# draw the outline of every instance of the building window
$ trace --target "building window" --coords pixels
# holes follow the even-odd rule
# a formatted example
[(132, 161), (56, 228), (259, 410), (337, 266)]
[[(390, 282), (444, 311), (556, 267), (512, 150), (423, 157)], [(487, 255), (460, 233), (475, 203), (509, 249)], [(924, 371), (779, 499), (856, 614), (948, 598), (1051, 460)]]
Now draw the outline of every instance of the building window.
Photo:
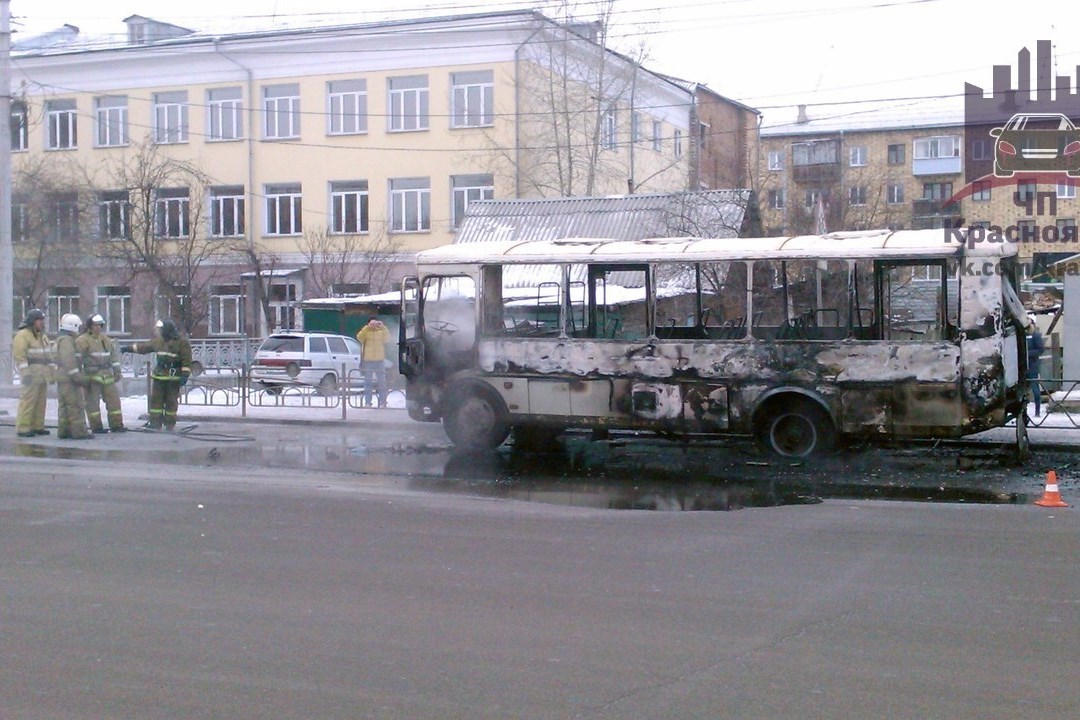
[(185, 188), (163, 188), (155, 191), (154, 208), (154, 224), (155, 236), (159, 238), (177, 239), (189, 237), (190, 209), (189, 190)]
[(800, 167), (814, 165), (834, 164), (839, 162), (839, 144), (833, 140), (792, 143), (792, 152), (793, 166)]
[(100, 194), (98, 203), (99, 225), (99, 238), (109, 240), (130, 238), (130, 204), (128, 191), (124, 190), (108, 191)]
[(80, 293), (78, 287), (62, 286), (60, 287), (53, 287), (48, 290), (46, 312), (50, 332), (59, 332), (59, 320), (65, 314), (79, 314), (79, 307)]
[(391, 213), (391, 232), (417, 232), (430, 230), (430, 182), (428, 178), (404, 178), (390, 180)]
[(662, 151), (662, 121), (652, 121), (652, 149), (655, 151)]
[(904, 187), (900, 184), (891, 184), (887, 186), (887, 204), (896, 205), (904, 203)]
[(859, 167), (866, 166), (868, 155), (866, 146), (853, 146), (849, 148), (849, 163), (851, 167)]
[(189, 125), (189, 116), (188, 95), (187, 91), (176, 91), (155, 94), (153, 98), (153, 126), (152, 130), (155, 143), (164, 144), (184, 143), (188, 141)]
[(673, 153), (675, 158), (681, 158), (683, 154), (683, 134), (681, 130), (675, 128), (673, 135)]
[(47, 136), (47, 149), (53, 150), (72, 149), (77, 148), (77, 113), (75, 100), (56, 100), (46, 102)]
[(785, 208), (786, 200), (786, 191), (782, 189), (769, 190), (769, 203), (770, 207), (776, 210), (782, 210)]
[(855, 186), (849, 188), (849, 205), (854, 206), (864, 206), (867, 202), (867, 188), (864, 186)]
[(494, 121), (494, 93), (493, 70), (451, 73), (452, 87), (452, 128), (491, 126)]
[(95, 99), (96, 143), (98, 147), (124, 146), (128, 144), (128, 102), (126, 96), (104, 96)]
[(991, 185), (989, 181), (974, 181), (972, 184), (972, 192), (971, 197), (973, 201), (987, 201), (991, 200)]
[(12, 242), (22, 242), (29, 238), (31, 225), (30, 208), (26, 198), (17, 195), (12, 198), (11, 212), (12, 226)]
[(238, 87), (210, 89), (206, 95), (208, 115), (207, 128), (207, 139), (211, 141), (227, 141), (245, 138), (242, 102), (242, 90)]
[(641, 113), (635, 111), (631, 113), (631, 142), (635, 143), (639, 143), (643, 141), (642, 124), (642, 118)]
[(301, 185), (296, 184), (288, 185), (269, 185), (265, 187), (266, 205), (266, 235), (298, 235), (302, 233), (302, 204)]
[(938, 137), (921, 138), (914, 141), (914, 147), (913, 156), (915, 160), (939, 158), (959, 157), (962, 144), (961, 138), (954, 136), (942, 136)]
[(328, 94), (328, 108), (329, 118), (328, 133), (332, 135), (361, 134), (367, 132), (367, 103), (366, 80), (361, 79), (331, 81), (327, 84)]
[(300, 137), (300, 96), (299, 83), (267, 86), (263, 88), (264, 136), (267, 139), (284, 139)]
[(190, 289), (184, 286), (174, 285), (170, 294), (168, 285), (160, 285), (155, 296), (155, 304), (154, 311), (157, 318), (171, 318), (176, 319), (187, 318), (190, 301)]
[(1076, 198), (1076, 185), (1065, 183), (1058, 183), (1056, 186), (1056, 196), (1060, 199), (1072, 199)]
[(1016, 198), (1021, 202), (1029, 202), (1034, 200), (1037, 194), (1037, 182), (1017, 182)]
[(209, 301), (209, 332), (213, 335), (239, 335), (244, 333), (244, 296), (241, 286), (237, 285), (212, 286)]
[(490, 174), (477, 174), (473, 175), (461, 175), (452, 177), (452, 228), (457, 229), (460, 225), (470, 203), (480, 200), (489, 200), (494, 199), (494, 176)]
[(781, 171), (785, 167), (783, 162), (784, 158), (782, 151), (770, 151), (768, 154), (768, 170), (773, 171)]
[(331, 182), (331, 207), (332, 215), (331, 232), (337, 234), (347, 234), (366, 233), (369, 229), (369, 194), (367, 181), (352, 181), (348, 182)]
[(821, 191), (818, 189), (806, 189), (804, 197), (804, 203), (806, 208), (811, 209), (816, 206), (821, 195)]
[(228, 186), (226, 187), (212, 187), (210, 191), (210, 236), (215, 237), (239, 237), (245, 235), (246, 201), (243, 186)]
[(1072, 241), (1072, 239), (1077, 237), (1077, 222), (1075, 218), (1056, 219), (1056, 225), (1058, 232), (1058, 237), (1059, 241)]
[(950, 182), (934, 182), (923, 184), (923, 199), (932, 200), (946, 200), (952, 197), (953, 193), (953, 184)]
[(389, 131), (408, 131), (427, 130), (429, 125), (429, 100), (428, 79), (426, 75), (411, 76), (388, 79), (389, 119)]
[(25, 104), (18, 101), (11, 102), (11, 149), (14, 151), (26, 151), (28, 148), (28, 110)]
[(988, 140), (981, 139), (975, 140), (971, 143), (971, 160), (976, 161), (987, 161), (992, 159), (992, 143)]
[(617, 144), (617, 114), (616, 109), (612, 106), (604, 110), (601, 119), (601, 127), (600, 148), (607, 150), (616, 150)]
[(105, 331), (110, 334), (128, 334), (130, 330), (130, 315), (131, 297), (130, 288), (126, 286), (100, 286), (96, 289), (97, 299), (96, 306), (97, 310), (105, 319)]
[(887, 150), (887, 161), (889, 165), (902, 165), (905, 161), (905, 154), (906, 146), (903, 144), (889, 144)]
[(80, 217), (79, 208), (79, 202), (77, 193), (51, 193), (46, 196), (48, 239), (52, 241), (74, 241), (78, 238)]
[(301, 329), (297, 322), (296, 308), (299, 298), (299, 288), (298, 284), (290, 282), (271, 283), (268, 292), (269, 299), (270, 321), (274, 329)]

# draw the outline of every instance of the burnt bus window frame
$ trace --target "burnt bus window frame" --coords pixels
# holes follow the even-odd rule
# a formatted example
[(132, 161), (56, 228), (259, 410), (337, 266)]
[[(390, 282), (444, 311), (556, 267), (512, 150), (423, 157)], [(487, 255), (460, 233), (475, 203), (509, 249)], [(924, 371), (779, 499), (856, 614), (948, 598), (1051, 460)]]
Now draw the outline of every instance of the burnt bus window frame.
[[(875, 340), (897, 343), (959, 342), (959, 328), (950, 323), (948, 300), (949, 258), (906, 258), (875, 259), (873, 263), (874, 275), (874, 288)], [(885, 279), (889, 269), (902, 267), (939, 267), (939, 293), (937, 305), (937, 324), (942, 329), (941, 337), (936, 340), (885, 338), (887, 321), (885, 314)], [(957, 318), (960, 318), (958, 306)]]
[[(623, 342), (652, 341), (656, 340), (655, 317), (655, 309), (654, 274), (652, 265), (648, 263), (589, 263), (586, 289), (587, 313), (585, 332), (577, 337), (590, 339)], [(646, 291), (644, 303), (645, 315), (645, 324), (644, 337), (640, 338), (615, 337), (620, 331), (621, 323), (616, 324), (610, 336), (608, 332), (609, 325), (607, 306), (603, 306), (603, 322), (602, 331), (598, 321), (599, 315), (597, 309), (597, 282), (609, 273), (636, 272), (644, 273), (644, 284)]]

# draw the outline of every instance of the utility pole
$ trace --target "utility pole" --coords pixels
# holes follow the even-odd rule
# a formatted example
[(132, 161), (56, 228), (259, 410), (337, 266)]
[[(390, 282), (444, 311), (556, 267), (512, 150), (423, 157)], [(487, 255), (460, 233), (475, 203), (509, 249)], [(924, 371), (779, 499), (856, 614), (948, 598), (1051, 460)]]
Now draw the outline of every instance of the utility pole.
[(0, 385), (10, 385), (13, 381), (12, 341), (13, 337), (13, 292), (14, 256), (12, 242), (11, 197), (12, 172), (11, 167), (11, 39), (10, 0), (0, 0)]

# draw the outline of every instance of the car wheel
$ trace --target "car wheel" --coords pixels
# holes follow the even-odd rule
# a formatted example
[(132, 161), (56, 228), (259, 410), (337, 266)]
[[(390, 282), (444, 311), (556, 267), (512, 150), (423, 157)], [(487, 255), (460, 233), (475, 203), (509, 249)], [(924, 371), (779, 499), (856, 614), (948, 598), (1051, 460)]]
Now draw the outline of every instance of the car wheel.
[(803, 459), (828, 453), (836, 445), (836, 430), (832, 418), (818, 405), (811, 400), (788, 401), (771, 403), (769, 407), (763, 409), (761, 419), (756, 423), (755, 434), (759, 446), (775, 457), (790, 459)]
[(317, 387), (318, 393), (325, 397), (335, 396), (338, 392), (338, 383), (336, 375), (332, 374), (326, 374), (320, 381)]
[(497, 448), (506, 440), (510, 431), (505, 407), (488, 393), (475, 390), (467, 390), (449, 399), (447, 408), (443, 416), (444, 429), (454, 445), (463, 450), (477, 451)]

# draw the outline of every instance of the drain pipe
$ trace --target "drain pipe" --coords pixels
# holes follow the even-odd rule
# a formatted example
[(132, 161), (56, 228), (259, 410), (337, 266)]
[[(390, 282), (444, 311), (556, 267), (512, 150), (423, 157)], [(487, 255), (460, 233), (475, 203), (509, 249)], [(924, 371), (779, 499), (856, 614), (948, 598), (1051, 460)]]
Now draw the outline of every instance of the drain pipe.
[[(220, 37), (214, 37), (213, 42), (214, 52), (244, 72), (246, 79), (246, 105), (247, 183), (246, 194), (248, 199), (245, 210), (246, 236), (250, 252), (254, 255), (253, 240), (256, 229), (255, 217), (256, 197), (254, 189), (255, 175), (255, 139), (256, 131), (255, 92), (253, 72), (250, 68), (224, 52), (220, 49)], [(262, 326), (265, 320), (262, 311), (261, 297), (263, 280), (260, 272), (256, 269), (254, 280), (257, 286), (256, 291), (255, 315), (260, 336), (264, 335)]]

